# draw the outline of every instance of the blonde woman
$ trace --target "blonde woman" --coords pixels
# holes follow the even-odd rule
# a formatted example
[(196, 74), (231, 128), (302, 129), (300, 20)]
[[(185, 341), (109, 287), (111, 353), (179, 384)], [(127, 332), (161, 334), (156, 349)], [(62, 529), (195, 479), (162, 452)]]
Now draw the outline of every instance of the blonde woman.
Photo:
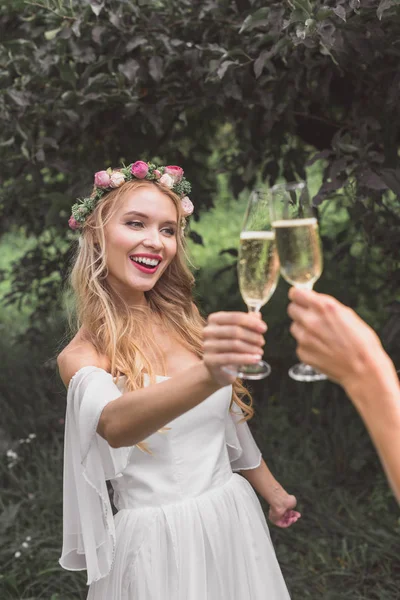
[[(254, 414), (250, 404), (241, 400), (246, 393), (240, 383), (222, 369), (223, 365), (257, 361), (262, 353), (264, 324), (258, 316), (235, 312), (212, 314), (205, 324), (192, 300), (193, 278), (185, 263), (184, 222), (194, 208), (189, 198), (190, 186), (179, 166), (160, 167), (139, 160), (128, 167), (96, 173), (93, 194), (73, 206), (70, 227), (80, 230), (79, 245), (71, 276), (78, 319), (78, 332), (58, 358), (60, 375), (68, 389), (65, 439), (63, 548), (60, 564), (68, 570), (87, 570), (90, 600), (283, 600), (289, 597), (270, 539), (268, 528), (253, 487), (270, 503), (270, 521), (285, 528), (299, 519), (295, 497), (286, 493), (270, 473), (245, 422)], [(105, 481), (110, 480), (117, 513), (114, 518)]]

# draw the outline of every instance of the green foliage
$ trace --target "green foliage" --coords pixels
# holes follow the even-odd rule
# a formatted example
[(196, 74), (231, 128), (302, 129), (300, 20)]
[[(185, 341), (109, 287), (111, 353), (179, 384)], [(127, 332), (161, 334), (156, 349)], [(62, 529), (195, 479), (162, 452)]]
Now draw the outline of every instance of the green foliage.
[[(161, 0), (147, 3), (87, 0), (40, 0), (36, 2), (5, 2), (0, 9), (0, 60), (1, 186), (0, 195), (1, 231), (6, 231), (15, 223), (38, 237), (44, 230), (67, 237), (66, 226), (73, 200), (88, 191), (94, 171), (140, 158), (183, 165), (195, 191), (193, 196), (198, 212), (214, 205), (217, 173), (227, 172), (233, 198), (260, 179), (272, 184), (280, 174), (289, 181), (305, 175), (305, 164), (315, 147), (326, 162), (322, 186), (313, 198), (316, 205), (337, 195), (345, 187), (349, 213), (360, 236), (367, 236), (384, 256), (386, 284), (393, 294), (400, 284), (400, 270), (393, 242), (399, 228), (399, 215), (392, 197), (400, 194), (400, 172), (398, 166), (399, 134), (398, 91), (400, 18), (397, 1), (295, 0), (286, 3), (240, 0), (228, 3)], [(31, 287), (61, 271), (65, 278), (66, 249), (54, 260), (45, 249), (31, 255), (34, 277), (27, 277), (15, 295), (22, 298)], [(54, 289), (50, 285), (42, 291), (41, 307), (54, 301)], [(216, 170), (209, 158), (218, 149), (220, 158)]]

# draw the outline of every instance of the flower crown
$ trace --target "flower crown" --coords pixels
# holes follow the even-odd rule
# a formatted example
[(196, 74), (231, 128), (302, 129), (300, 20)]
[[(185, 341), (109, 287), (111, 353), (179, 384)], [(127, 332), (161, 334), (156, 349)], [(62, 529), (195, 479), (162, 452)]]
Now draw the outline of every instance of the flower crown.
[(80, 200), (72, 206), (72, 214), (68, 222), (71, 229), (76, 230), (81, 228), (87, 218), (94, 210), (100, 199), (107, 193), (129, 181), (136, 179), (145, 179), (159, 183), (169, 188), (181, 198), (182, 211), (185, 218), (193, 213), (194, 207), (191, 201), (187, 195), (191, 192), (191, 185), (189, 181), (183, 177), (184, 172), (182, 168), (178, 166), (157, 166), (151, 162), (147, 163), (143, 161), (137, 161), (126, 167), (115, 169), (110, 168), (102, 171), (96, 172), (94, 178), (94, 184), (95, 188), (91, 196)]

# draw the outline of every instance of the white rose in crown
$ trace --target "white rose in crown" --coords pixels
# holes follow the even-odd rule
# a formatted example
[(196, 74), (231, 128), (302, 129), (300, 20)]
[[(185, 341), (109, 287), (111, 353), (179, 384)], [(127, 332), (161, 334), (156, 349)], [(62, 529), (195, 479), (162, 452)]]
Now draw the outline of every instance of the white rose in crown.
[(172, 189), (175, 183), (173, 178), (169, 175), (166, 173), (164, 173), (159, 180), (159, 184), (160, 183), (171, 189)]
[(110, 184), (112, 188), (117, 188), (121, 186), (125, 181), (125, 176), (120, 172), (116, 171), (111, 174), (110, 179)]

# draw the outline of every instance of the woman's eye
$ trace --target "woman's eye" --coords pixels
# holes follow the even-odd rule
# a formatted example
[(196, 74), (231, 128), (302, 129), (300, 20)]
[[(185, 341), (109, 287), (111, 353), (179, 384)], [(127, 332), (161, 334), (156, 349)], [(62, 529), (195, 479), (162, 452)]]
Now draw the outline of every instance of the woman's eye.
[(172, 236), (175, 235), (175, 230), (171, 228), (164, 228), (163, 231), (165, 231), (167, 234)]
[(135, 221), (132, 221), (125, 223), (130, 226), (139, 228), (143, 226), (143, 223), (141, 222)]

